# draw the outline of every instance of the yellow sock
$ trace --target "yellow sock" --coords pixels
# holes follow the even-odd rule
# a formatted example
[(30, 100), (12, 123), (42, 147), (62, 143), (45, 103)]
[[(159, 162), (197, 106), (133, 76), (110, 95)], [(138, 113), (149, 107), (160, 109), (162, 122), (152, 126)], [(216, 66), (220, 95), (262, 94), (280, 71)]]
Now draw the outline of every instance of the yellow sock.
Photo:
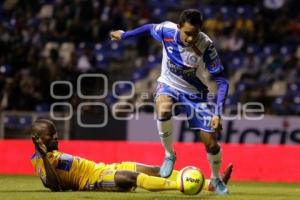
[(209, 184), (210, 186), (210, 179), (205, 179), (203, 187), (203, 190), (210, 191)]
[(176, 181), (169, 180), (164, 178), (156, 177), (147, 175), (143, 173), (140, 173), (137, 178), (137, 186), (144, 189), (151, 191), (171, 190), (178, 190), (178, 187)]
[(180, 171), (174, 170), (173, 170), (171, 175), (166, 179), (170, 180), (175, 181), (177, 180), (177, 176), (179, 172)]

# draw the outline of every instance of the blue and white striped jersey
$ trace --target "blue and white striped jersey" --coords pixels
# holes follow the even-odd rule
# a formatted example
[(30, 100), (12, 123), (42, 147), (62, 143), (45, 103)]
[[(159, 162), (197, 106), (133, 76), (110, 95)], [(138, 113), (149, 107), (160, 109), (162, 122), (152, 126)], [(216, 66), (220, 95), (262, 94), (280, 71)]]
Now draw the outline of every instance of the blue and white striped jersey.
[(216, 114), (221, 114), (222, 110), (228, 91), (228, 82), (223, 73), (224, 69), (220, 61), (220, 59), (211, 39), (203, 32), (199, 32), (198, 38), (195, 44), (191, 46), (185, 46), (180, 40), (180, 31), (175, 23), (167, 21), (159, 24), (148, 24), (126, 32), (122, 34), (121, 38), (124, 39), (131, 37), (138, 36), (145, 33), (149, 34), (163, 45), (163, 53), (161, 74), (158, 81), (166, 84), (184, 93), (190, 94), (207, 93), (209, 88), (199, 79), (199, 73), (203, 72), (203, 70), (207, 70), (214, 78), (218, 86), (217, 103), (217, 108), (215, 111)]
[(179, 36), (179, 31), (176, 24), (168, 21), (160, 24), (155, 24), (151, 30), (151, 35), (158, 41), (162, 43), (163, 47), (163, 51), (162, 68), (161, 75), (157, 81), (162, 82), (176, 89), (186, 93), (191, 93), (193, 94), (201, 92), (207, 92), (207, 87), (199, 79), (197, 75), (199, 71), (206, 69), (213, 75), (222, 72), (223, 68), (216, 50), (210, 38), (204, 33), (200, 31), (196, 44), (192, 46), (184, 46), (181, 42)]

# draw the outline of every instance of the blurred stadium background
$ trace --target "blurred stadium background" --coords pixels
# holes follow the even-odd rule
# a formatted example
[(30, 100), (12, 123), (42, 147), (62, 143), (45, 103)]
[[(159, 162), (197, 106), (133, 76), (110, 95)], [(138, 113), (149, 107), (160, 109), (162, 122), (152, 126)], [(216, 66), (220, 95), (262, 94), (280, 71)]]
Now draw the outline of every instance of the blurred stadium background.
[[(123, 160), (134, 160), (158, 165), (164, 156), (153, 118), (153, 108), (144, 104), (153, 102), (153, 94), (160, 71), (161, 46), (149, 37), (134, 38), (117, 43), (109, 41), (109, 31), (120, 29), (128, 30), (147, 23), (158, 23), (165, 20), (176, 21), (181, 11), (187, 8), (197, 8), (202, 11), (205, 21), (203, 29), (214, 41), (223, 64), (226, 68), (230, 78), (230, 90), (226, 105), (225, 113), (229, 116), (235, 116), (244, 112), (239, 106), (251, 102), (261, 102), (264, 106), (264, 118), (258, 121), (238, 120), (224, 120), (224, 132), (220, 137), (224, 150), (224, 165), (232, 162), (236, 165), (233, 180), (251, 180), (285, 182), (300, 182), (299, 159), (300, 146), (300, 25), (300, 2), (296, 0), (274, 0), (252, 1), (223, 0), (219, 1), (175, 0), (90, 0), (5, 0), (0, 3), (0, 98), (1, 121), (0, 126), (1, 174), (33, 174), (29, 160), (33, 148), (29, 139), (29, 127), (35, 119), (43, 117), (51, 118), (50, 109), (53, 108), (62, 141), (61, 149), (69, 153), (76, 154), (98, 161), (113, 162)], [(176, 121), (173, 126), (178, 156), (177, 168), (190, 164), (200, 166), (207, 175), (209, 171), (203, 147), (198, 143), (199, 139), (195, 133), (186, 129), (186, 124), (182, 121)], [(134, 110), (139, 119), (115, 120), (113, 106), (117, 102), (129, 102), (135, 105), (144, 105)], [(113, 92), (121, 96), (130, 93), (131, 87), (123, 80), (134, 82), (135, 92), (131, 99), (121, 100), (113, 96)], [(107, 88), (108, 94), (100, 98), (88, 99), (81, 96), (101, 95)], [(104, 80), (92, 74), (108, 76), (108, 85), (106, 88)], [(91, 128), (78, 125), (78, 121), (96, 126)], [(96, 127), (106, 120), (109, 122), (106, 126)], [(119, 117), (128, 117), (132, 113), (122, 113)], [(53, 93), (59, 98), (54, 98), (50, 91), (52, 85)], [(105, 108), (108, 108), (108, 115), (104, 116)], [(211, 90), (215, 89), (214, 85), (210, 84)], [(86, 77), (79, 78), (84, 73)]]

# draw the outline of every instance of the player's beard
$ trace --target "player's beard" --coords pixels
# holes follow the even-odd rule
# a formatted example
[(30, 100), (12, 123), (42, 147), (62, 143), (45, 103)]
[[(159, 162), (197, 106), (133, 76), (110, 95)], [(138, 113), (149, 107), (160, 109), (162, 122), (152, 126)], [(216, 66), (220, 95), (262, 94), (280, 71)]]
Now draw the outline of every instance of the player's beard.
[(58, 142), (50, 142), (48, 146), (47, 144), (47, 151), (50, 152), (54, 150), (58, 150)]

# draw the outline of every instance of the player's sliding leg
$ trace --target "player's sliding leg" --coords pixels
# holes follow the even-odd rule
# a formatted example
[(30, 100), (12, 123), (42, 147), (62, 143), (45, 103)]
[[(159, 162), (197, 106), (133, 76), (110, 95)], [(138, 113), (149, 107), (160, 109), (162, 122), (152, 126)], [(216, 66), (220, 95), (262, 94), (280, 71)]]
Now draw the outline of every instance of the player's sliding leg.
[(143, 173), (134, 172), (130, 171), (117, 171), (115, 175), (115, 182), (118, 187), (123, 188), (138, 187), (151, 191), (173, 190), (179, 190), (176, 181), (174, 181), (159, 177), (150, 176)]
[[(133, 168), (137, 170), (135, 171), (138, 172), (153, 176), (160, 176), (159, 171), (160, 168), (156, 166), (141, 164), (143, 163), (133, 163), (137, 166)], [(231, 173), (232, 173), (233, 165), (230, 163), (225, 170), (222, 175), (221, 181), (222, 180), (227, 186), (227, 184), (230, 179)], [(215, 190), (214, 186), (212, 184), (210, 179), (205, 179), (205, 184), (204, 182), (203, 190), (214, 192)], [(166, 179), (170, 180), (175, 181), (177, 180), (177, 176), (179, 172), (178, 170), (173, 170), (171, 175)]]
[(172, 112), (172, 107), (173, 103), (172, 98), (166, 95), (161, 95), (156, 98), (157, 121), (157, 126), (160, 138), (165, 150), (165, 156), (164, 161), (160, 169), (160, 173), (161, 177), (168, 177), (171, 175), (174, 165), (176, 158), (175, 152), (172, 145), (172, 124), (171, 120)]
[[(146, 174), (152, 176), (160, 177), (160, 172), (159, 174), (160, 169), (158, 166), (146, 165), (146, 164), (130, 162), (122, 162), (119, 168), (117, 169), (124, 170), (133, 169), (130, 171), (133, 171)], [(232, 172), (233, 166), (232, 164), (229, 164), (225, 170), (222, 175), (222, 181), (227, 185), (228, 182), (230, 178)], [(215, 190), (214, 186), (212, 184), (210, 179), (205, 179), (205, 184), (204, 182), (203, 190), (214, 192)], [(177, 180), (177, 176), (179, 172), (178, 170), (173, 170), (171, 175), (167, 178), (168, 180), (175, 181)]]
[(150, 176), (142, 173), (140, 173), (137, 178), (137, 186), (150, 191), (170, 190), (178, 190), (177, 182), (167, 179), (159, 177)]
[[(143, 164), (139, 163), (136, 163), (136, 172), (138, 172), (146, 174), (152, 176), (161, 177), (160, 172), (160, 167), (148, 165)], [(177, 176), (179, 172), (180, 171), (174, 170), (170, 173), (172, 174), (166, 179), (175, 181), (177, 180)]]
[(136, 172), (142, 173), (152, 176), (160, 177), (160, 172), (159, 174), (160, 169), (160, 168), (161, 167), (157, 166), (148, 165), (140, 163), (136, 163)]
[(205, 146), (206, 147), (207, 155), (211, 170), (211, 183), (214, 187), (217, 194), (224, 195), (228, 193), (228, 190), (226, 186), (222, 180), (219, 173), (221, 164), (221, 149), (218, 143), (217, 142), (216, 137), (214, 133), (209, 133), (202, 131), (201, 131), (200, 135), (201, 139)]
[[(117, 170), (123, 170), (137, 172), (146, 174), (152, 176), (161, 177), (160, 172), (160, 167), (158, 166), (148, 165), (141, 163), (133, 162), (129, 162), (125, 161), (120, 163), (115, 163), (112, 165), (112, 169)], [(179, 171), (175, 170), (173, 170), (171, 174), (167, 179), (176, 181)]]
[[(230, 163), (225, 170), (222, 175), (221, 179), (227, 186), (227, 184), (230, 179), (233, 167), (232, 163)], [(203, 190), (214, 192), (215, 192), (215, 187), (212, 185), (211, 180), (212, 179), (205, 179), (204, 185), (203, 186)], [(180, 171), (174, 170), (173, 170), (171, 175), (166, 179), (170, 180), (175, 181), (177, 180), (177, 176), (179, 172)]]

